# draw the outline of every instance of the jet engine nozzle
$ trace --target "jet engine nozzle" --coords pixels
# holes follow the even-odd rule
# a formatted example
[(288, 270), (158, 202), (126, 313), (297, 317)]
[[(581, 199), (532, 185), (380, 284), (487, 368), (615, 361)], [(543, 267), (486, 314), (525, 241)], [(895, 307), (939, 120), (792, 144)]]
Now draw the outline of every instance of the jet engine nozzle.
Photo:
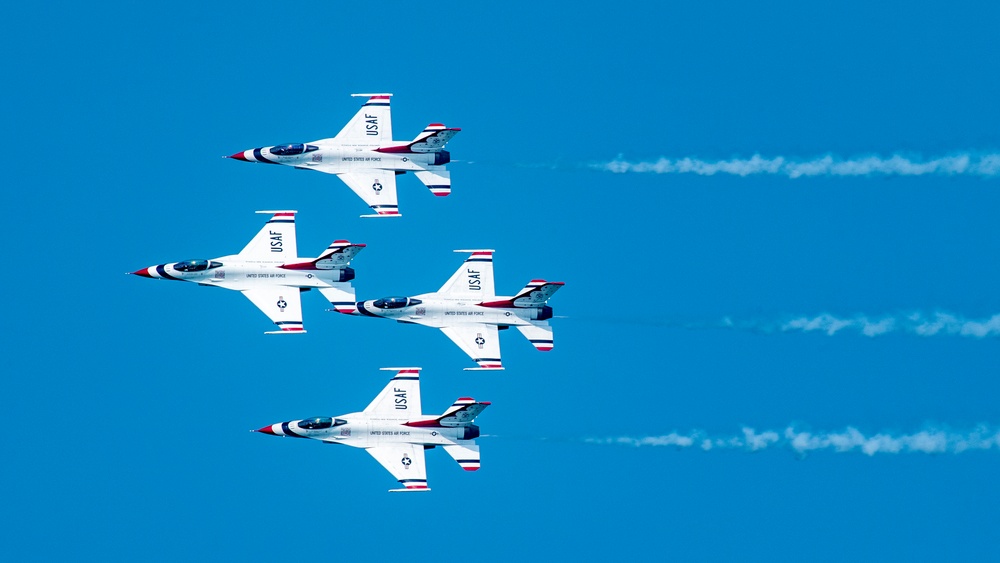
[(345, 268), (341, 269), (341, 279), (338, 281), (345, 282), (350, 281), (355, 279), (355, 270), (349, 266)]
[(442, 150), (434, 153), (434, 165), (443, 165), (449, 163), (451, 160), (450, 154), (447, 150)]
[(477, 438), (480, 436), (480, 428), (475, 424), (464, 427), (464, 431), (463, 440), (469, 440)]
[(537, 320), (547, 320), (553, 318), (553, 311), (552, 307), (546, 305), (541, 307), (538, 315)]

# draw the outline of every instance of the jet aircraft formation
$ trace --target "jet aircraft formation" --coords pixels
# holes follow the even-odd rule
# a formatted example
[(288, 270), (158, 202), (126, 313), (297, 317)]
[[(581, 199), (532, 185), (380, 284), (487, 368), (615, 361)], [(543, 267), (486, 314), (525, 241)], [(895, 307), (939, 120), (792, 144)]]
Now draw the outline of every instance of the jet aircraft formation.
[[(493, 249), (455, 250), (469, 256), (437, 292), (358, 301), (352, 283), (357, 275), (350, 263), (366, 245), (337, 239), (315, 258), (298, 257), (294, 210), (256, 211), (271, 217), (239, 253), (208, 259), (192, 259), (154, 265), (130, 273), (141, 277), (182, 281), (240, 291), (279, 328), (265, 334), (304, 334), (301, 294), (315, 288), (332, 306), (331, 310), (353, 316), (377, 317), (438, 328), (478, 365), (465, 370), (503, 370), (498, 332), (513, 326), (540, 351), (553, 350), (552, 309), (546, 302), (564, 283), (533, 279), (513, 296), (497, 296), (494, 290)], [(391, 492), (428, 491), (423, 451), (440, 446), (467, 471), (480, 469), (477, 417), (490, 403), (462, 397), (441, 415), (422, 414), (418, 367), (383, 368), (397, 373), (364, 411), (332, 417), (322, 416), (271, 424), (254, 432), (287, 437), (307, 438), (365, 449), (403, 485)], [(269, 146), (245, 150), (226, 157), (243, 161), (284, 165), (336, 175), (375, 212), (361, 217), (400, 217), (396, 189), (396, 176), (411, 172), (438, 197), (451, 193), (450, 154), (443, 148), (461, 130), (433, 122), (411, 141), (392, 141), (390, 94), (352, 94), (368, 101), (335, 137), (316, 141)]]

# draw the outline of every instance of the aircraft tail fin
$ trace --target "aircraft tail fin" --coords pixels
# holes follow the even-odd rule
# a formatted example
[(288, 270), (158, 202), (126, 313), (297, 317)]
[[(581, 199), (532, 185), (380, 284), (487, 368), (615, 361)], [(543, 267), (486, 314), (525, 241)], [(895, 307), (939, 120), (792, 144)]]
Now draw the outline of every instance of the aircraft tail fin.
[(356, 313), (355, 298), (355, 290), (350, 282), (355, 278), (355, 271), (349, 265), (354, 256), (364, 248), (366, 244), (353, 244), (345, 240), (336, 240), (315, 260), (283, 265), (282, 269), (298, 270), (324, 271), (324, 278), (333, 278), (329, 287), (318, 287), (319, 291), (333, 306), (336, 311), (347, 314)]
[(475, 419), (491, 402), (479, 402), (469, 397), (461, 397), (440, 416), (408, 422), (406, 426), (419, 427), (443, 426), (448, 427), (463, 427), (476, 428), (475, 436), (467, 434), (466, 440), (478, 437), (478, 430), (473, 424)]
[(413, 152), (438, 152), (443, 151), (445, 146), (461, 129), (459, 128), (449, 128), (440, 123), (431, 123), (407, 146)]
[(564, 282), (550, 282), (538, 279), (530, 281), (512, 300), (513, 307), (534, 307), (544, 303), (559, 289), (564, 285)]
[(316, 259), (315, 264), (321, 269), (325, 269), (324, 266), (331, 268), (339, 267), (339, 265), (346, 265), (362, 250), (366, 247), (366, 244), (354, 244), (344, 240), (336, 240)]
[[(523, 308), (542, 307), (555, 292), (564, 285), (564, 282), (550, 282), (543, 280), (537, 279), (531, 281), (513, 297), (504, 300), (492, 301), (481, 303), (482, 306), (491, 307), (516, 307)], [(548, 316), (538, 318), (538, 320), (545, 320), (551, 317), (551, 311), (549, 311)]]
[(447, 164), (450, 160), (450, 154), (444, 150), (446, 144), (462, 129), (458, 128), (449, 128), (439, 123), (431, 123), (412, 141), (404, 144), (379, 148), (378, 152), (395, 153), (437, 153), (441, 156), (436, 157), (433, 164), (438, 165)]
[(491, 402), (478, 402), (469, 397), (461, 397), (436, 420), (443, 426), (471, 426), (475, 419)]

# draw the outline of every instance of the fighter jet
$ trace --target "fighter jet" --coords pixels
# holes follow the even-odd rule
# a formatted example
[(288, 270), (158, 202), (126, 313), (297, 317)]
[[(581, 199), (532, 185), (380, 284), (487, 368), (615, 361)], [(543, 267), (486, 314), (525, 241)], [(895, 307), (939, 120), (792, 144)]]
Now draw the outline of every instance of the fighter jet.
[(256, 211), (260, 214), (273, 214), (271, 218), (239, 254), (220, 257), (209, 260), (196, 259), (147, 267), (130, 273), (142, 277), (194, 282), (204, 286), (212, 286), (240, 291), (273, 321), (280, 329), (265, 334), (304, 333), (300, 293), (316, 287), (336, 308), (351, 311), (355, 308), (355, 292), (350, 282), (355, 276), (354, 270), (348, 266), (352, 259), (365, 245), (351, 243), (345, 240), (334, 241), (317, 259), (297, 258), (295, 211), (274, 211)]
[(494, 291), (492, 249), (454, 251), (471, 253), (464, 263), (437, 292), (418, 295), (414, 297), (391, 297), (358, 302), (355, 309), (337, 308), (337, 312), (393, 319), (403, 323), (419, 324), (439, 328), (480, 366), (466, 370), (503, 370), (498, 335), (500, 330), (514, 326), (540, 351), (550, 351), (553, 347), (553, 331), (548, 321), (553, 315), (553, 309), (545, 303), (564, 283), (537, 279), (531, 281), (513, 297), (497, 296)]
[(392, 492), (409, 492), (428, 491), (424, 450), (440, 446), (467, 471), (479, 470), (480, 464), (480, 450), (474, 439), (480, 436), (480, 429), (472, 422), (490, 403), (477, 401), (467, 397), (460, 398), (441, 415), (422, 415), (418, 367), (380, 368), (397, 372), (385, 388), (362, 412), (330, 417), (316, 417), (273, 424), (254, 431), (279, 436), (314, 439), (333, 444), (341, 444), (364, 449), (389, 471), (405, 488), (389, 490)]
[(397, 203), (396, 176), (410, 171), (437, 196), (448, 196), (451, 191), (450, 173), (444, 166), (450, 162), (450, 153), (444, 149), (446, 144), (460, 129), (447, 127), (439, 123), (432, 123), (411, 141), (392, 141), (390, 103), (391, 93), (375, 94), (351, 94), (356, 97), (368, 97), (368, 101), (335, 137), (316, 141), (257, 148), (236, 153), (227, 157), (244, 161), (287, 165), (300, 169), (313, 170), (336, 175), (376, 212), (361, 217), (400, 217)]

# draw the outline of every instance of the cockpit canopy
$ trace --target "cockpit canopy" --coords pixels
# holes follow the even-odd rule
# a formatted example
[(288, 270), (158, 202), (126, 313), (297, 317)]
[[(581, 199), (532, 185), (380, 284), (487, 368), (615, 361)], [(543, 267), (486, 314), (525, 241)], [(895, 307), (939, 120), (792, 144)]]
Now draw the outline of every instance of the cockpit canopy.
[(178, 271), (183, 272), (197, 272), (217, 268), (223, 266), (221, 262), (197, 259), (195, 260), (187, 260), (173, 264), (173, 268)]
[(347, 421), (342, 419), (336, 419), (329, 417), (312, 417), (299, 421), (298, 425), (300, 428), (313, 430), (324, 429), (346, 424), (347, 424)]
[(291, 156), (311, 152), (316, 150), (320, 147), (313, 145), (306, 145), (300, 143), (290, 144), (274, 146), (270, 148), (270, 153), (281, 156)]
[(385, 309), (393, 309), (402, 308), (411, 305), (416, 305), (422, 303), (422, 300), (404, 297), (386, 297), (374, 301), (373, 305), (378, 308)]

